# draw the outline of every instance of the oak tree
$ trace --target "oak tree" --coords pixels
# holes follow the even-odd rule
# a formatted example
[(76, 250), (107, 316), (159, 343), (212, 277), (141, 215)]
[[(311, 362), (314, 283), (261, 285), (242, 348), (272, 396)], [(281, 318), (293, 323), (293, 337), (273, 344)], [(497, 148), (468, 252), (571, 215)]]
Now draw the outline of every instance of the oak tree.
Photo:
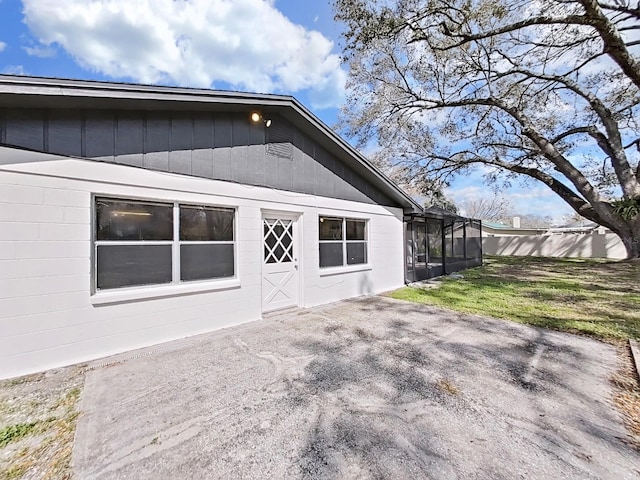
[(524, 176), (547, 186), (582, 216), (608, 228), (620, 236), (630, 258), (640, 258), (640, 129), (637, 116), (640, 103), (640, 3), (626, 0), (334, 0), (335, 17), (345, 25), (344, 57), (349, 66), (348, 100), (341, 116), (347, 134), (364, 145), (376, 141), (387, 161), (404, 168), (407, 178), (437, 186), (477, 165), (482, 165), (488, 181)]

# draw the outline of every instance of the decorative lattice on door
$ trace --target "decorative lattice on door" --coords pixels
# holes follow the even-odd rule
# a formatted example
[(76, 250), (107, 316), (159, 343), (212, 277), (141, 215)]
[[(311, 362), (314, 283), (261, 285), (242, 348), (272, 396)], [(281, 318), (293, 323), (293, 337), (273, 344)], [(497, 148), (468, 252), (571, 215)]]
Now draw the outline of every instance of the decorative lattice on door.
[(263, 218), (264, 238), (264, 260), (266, 264), (293, 262), (293, 221), (284, 219), (271, 219)]

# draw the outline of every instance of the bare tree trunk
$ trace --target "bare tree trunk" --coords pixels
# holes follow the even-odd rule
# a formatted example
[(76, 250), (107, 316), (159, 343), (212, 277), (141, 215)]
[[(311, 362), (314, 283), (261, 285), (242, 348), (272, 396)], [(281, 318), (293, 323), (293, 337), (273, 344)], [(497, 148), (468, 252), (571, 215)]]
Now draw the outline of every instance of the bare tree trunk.
[(640, 250), (639, 246), (640, 242), (640, 239), (637, 235), (635, 238), (630, 236), (621, 236), (621, 239), (624, 245), (627, 252), (627, 259), (631, 260), (636, 259), (640, 259)]
[(636, 221), (629, 225), (629, 228), (623, 231), (615, 232), (620, 238), (626, 250), (628, 260), (640, 259), (640, 221)]

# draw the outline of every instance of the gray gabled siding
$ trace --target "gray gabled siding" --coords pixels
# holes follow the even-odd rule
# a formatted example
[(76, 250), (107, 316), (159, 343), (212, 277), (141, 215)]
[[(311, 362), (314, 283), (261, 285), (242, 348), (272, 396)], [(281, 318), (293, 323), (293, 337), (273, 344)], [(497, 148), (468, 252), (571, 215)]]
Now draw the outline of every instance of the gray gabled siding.
[[(115, 111), (97, 110), (31, 109), (7, 108), (0, 111), (0, 141), (5, 145), (26, 148), (49, 153), (85, 158), (149, 169), (279, 189), (288, 191), (391, 206), (398, 206), (391, 199), (282, 117), (272, 115), (272, 131), (260, 124), (252, 125), (245, 113), (179, 112), (124, 110)], [(1, 164), (11, 160), (0, 158)]]

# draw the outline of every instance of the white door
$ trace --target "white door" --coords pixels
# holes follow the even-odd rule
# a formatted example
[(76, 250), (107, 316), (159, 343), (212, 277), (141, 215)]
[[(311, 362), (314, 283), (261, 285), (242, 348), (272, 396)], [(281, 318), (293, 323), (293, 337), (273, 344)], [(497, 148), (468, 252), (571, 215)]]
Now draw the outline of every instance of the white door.
[(297, 256), (296, 229), (296, 218), (291, 216), (276, 214), (263, 214), (263, 221), (262, 308), (264, 312), (298, 305), (299, 285), (299, 276)]

